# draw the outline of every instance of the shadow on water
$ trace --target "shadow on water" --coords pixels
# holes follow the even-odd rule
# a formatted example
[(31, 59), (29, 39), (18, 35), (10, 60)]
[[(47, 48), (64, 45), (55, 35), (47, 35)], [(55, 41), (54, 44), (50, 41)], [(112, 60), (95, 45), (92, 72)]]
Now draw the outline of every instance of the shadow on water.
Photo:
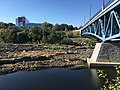
[[(75, 70), (71, 70), (63, 68), (51, 68), (53, 69), (49, 69), (34, 71), (29, 71), (31, 72), (24, 71), (13, 73), (5, 75), (0, 75), (0, 90), (99, 90), (102, 83), (100, 79), (98, 77), (97, 73), (97, 69), (87, 69)], [(111, 74), (111, 70), (106, 70), (112, 75), (114, 74)]]

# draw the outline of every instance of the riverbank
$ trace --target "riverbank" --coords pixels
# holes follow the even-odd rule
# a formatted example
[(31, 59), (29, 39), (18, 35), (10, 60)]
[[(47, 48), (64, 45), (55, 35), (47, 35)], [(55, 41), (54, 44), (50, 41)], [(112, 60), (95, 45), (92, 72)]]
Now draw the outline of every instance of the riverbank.
[(41, 44), (37, 45), (31, 44), (4, 44), (0, 45), (0, 74), (5, 74), (22, 70), (24, 70), (28, 71), (41, 69), (50, 68), (58, 67), (62, 68), (63, 67), (72, 69), (85, 68), (86, 66), (86, 61), (91, 55), (93, 51), (94, 47), (86, 46), (81, 46), (63, 45), (45, 45)]

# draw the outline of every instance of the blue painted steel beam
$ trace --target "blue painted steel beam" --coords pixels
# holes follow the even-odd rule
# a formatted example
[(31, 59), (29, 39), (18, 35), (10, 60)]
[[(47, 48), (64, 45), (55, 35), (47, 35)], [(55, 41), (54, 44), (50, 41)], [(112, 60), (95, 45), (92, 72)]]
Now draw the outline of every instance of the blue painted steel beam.
[[(120, 0), (115, 0), (112, 4), (105, 9), (97, 15), (91, 20), (80, 29), (83, 36), (84, 35), (90, 35), (95, 37), (99, 39), (104, 42), (109, 40), (113, 41), (118, 40), (120, 40), (120, 39), (115, 39), (120, 37), (120, 17), (119, 13), (120, 15), (118, 8), (117, 10), (115, 9), (119, 4), (120, 6)], [(118, 10), (118, 14), (117, 12)]]
[[(120, 0), (114, 0), (117, 2), (106, 10), (104, 11), (102, 11), (92, 19), (88, 22), (89, 24), (87, 26), (94, 22), (98, 19), (104, 15), (117, 6), (120, 5)], [(82, 29), (86, 28), (86, 25), (84, 28), (84, 25)], [(99, 14), (100, 14), (100, 15), (99, 16)]]

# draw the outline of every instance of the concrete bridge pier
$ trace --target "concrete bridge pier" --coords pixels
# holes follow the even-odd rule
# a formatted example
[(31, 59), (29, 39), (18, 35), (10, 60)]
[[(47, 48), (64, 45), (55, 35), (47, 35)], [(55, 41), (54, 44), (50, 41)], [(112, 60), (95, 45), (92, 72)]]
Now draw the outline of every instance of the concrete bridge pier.
[(97, 43), (94, 50), (92, 55), (90, 59), (87, 60), (88, 66), (91, 67), (114, 67), (118, 65), (120, 65), (120, 42), (113, 42), (109, 43)]

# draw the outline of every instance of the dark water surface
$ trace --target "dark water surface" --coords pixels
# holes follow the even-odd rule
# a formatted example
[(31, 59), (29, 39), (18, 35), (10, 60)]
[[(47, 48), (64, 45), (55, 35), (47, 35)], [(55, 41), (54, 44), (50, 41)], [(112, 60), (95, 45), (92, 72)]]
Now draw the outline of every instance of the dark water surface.
[(97, 76), (96, 69), (89, 69), (73, 70), (66, 69), (60, 68), (55, 68), (53, 69), (49, 69), (34, 71), (26, 72), (28, 71), (23, 71), (9, 74), (5, 75), (0, 75), (0, 90), (99, 90), (100, 86), (101, 86), (101, 82), (99, 78)]

